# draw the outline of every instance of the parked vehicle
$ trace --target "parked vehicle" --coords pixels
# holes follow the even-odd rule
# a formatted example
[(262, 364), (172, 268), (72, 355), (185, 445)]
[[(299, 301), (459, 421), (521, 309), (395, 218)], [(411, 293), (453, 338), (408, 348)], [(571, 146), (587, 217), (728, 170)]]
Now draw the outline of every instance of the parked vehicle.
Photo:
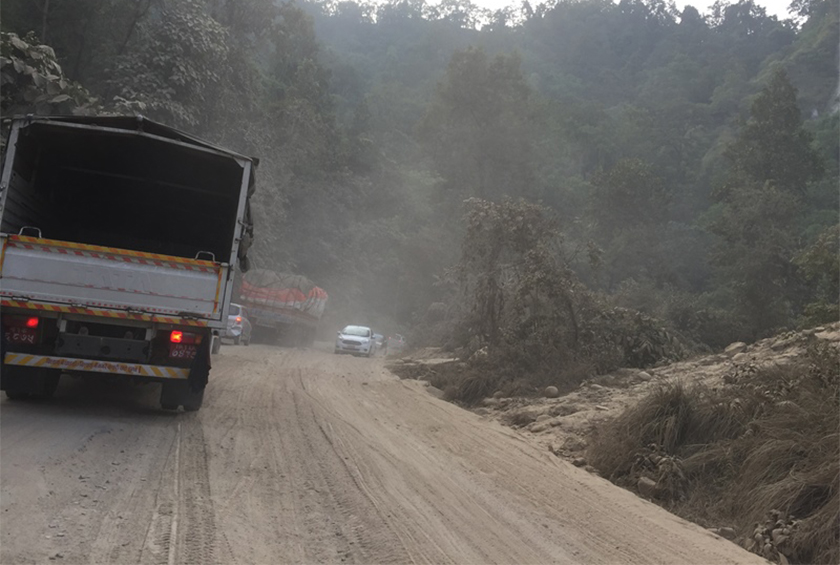
[(406, 345), (405, 338), (399, 334), (395, 334), (387, 338), (386, 347), (388, 354), (400, 353), (405, 350)]
[(385, 338), (382, 334), (374, 333), (374, 339), (376, 346), (376, 350), (378, 351), (382, 349), (384, 347), (385, 343)]
[(0, 180), (0, 357), (0, 387), (10, 399), (51, 396), (63, 372), (82, 375), (115, 374), (140, 383), (162, 383), (160, 402), (165, 409), (197, 410), (201, 405), (210, 370), (210, 352), (213, 333), (226, 330), (235, 261), (247, 270), (246, 254), (253, 232), (247, 200), (254, 189), (255, 160), (220, 148), (172, 128), (138, 117), (84, 117), (64, 116), (11, 119)]
[(315, 340), (318, 324), (326, 306), (328, 295), (324, 290), (316, 286), (308, 278), (298, 275), (285, 274), (263, 269), (253, 269), (243, 276), (240, 291), (240, 303), (247, 308), (255, 338), (265, 342), (294, 346), (311, 346)]
[(245, 308), (238, 304), (231, 303), (229, 311), (227, 327), (223, 336), (228, 339), (232, 340), (234, 345), (250, 345), (252, 330), (252, 325), (248, 318), (248, 314)]
[(350, 353), (356, 355), (364, 355), (370, 358), (375, 352), (375, 342), (372, 330), (368, 327), (363, 326), (349, 325), (337, 333), (334, 352), (337, 354), (344, 353)]

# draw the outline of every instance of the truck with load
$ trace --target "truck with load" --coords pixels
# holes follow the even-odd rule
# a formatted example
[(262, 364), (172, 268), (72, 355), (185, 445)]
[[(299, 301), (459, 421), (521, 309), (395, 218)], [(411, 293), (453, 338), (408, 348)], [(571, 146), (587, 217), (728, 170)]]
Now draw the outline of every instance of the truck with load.
[(208, 380), (212, 336), (226, 326), (236, 263), (247, 269), (247, 252), (253, 233), (248, 200), (253, 191), (256, 160), (212, 145), (193, 136), (138, 116), (74, 117), (29, 117), (7, 121), (8, 132), (0, 177), (0, 387), (10, 399), (52, 396), (63, 373), (88, 376), (107, 374), (137, 382), (161, 384), (160, 405), (165, 409), (199, 410)]
[(242, 278), (238, 301), (246, 308), (255, 340), (287, 345), (304, 346), (311, 346), (315, 339), (318, 324), (326, 306), (328, 295), (324, 290), (316, 286), (307, 278), (299, 275), (285, 274), (263, 269), (251, 269)]

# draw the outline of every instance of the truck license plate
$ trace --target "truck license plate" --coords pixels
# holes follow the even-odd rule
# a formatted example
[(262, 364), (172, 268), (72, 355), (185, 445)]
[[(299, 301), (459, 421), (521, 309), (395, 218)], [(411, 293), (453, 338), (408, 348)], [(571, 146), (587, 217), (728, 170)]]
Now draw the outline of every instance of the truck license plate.
[(179, 343), (170, 343), (169, 357), (171, 358), (186, 359), (191, 360), (195, 358), (197, 353), (197, 349), (195, 345)]
[(34, 345), (36, 342), (36, 329), (32, 328), (8, 327), (5, 330), (5, 340), (10, 343), (23, 344), (29, 344)]

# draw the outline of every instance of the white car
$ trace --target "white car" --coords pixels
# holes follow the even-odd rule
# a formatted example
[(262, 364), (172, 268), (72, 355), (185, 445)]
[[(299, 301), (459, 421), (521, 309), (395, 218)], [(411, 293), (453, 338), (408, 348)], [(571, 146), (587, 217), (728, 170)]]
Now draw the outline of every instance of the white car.
[(337, 333), (334, 352), (337, 354), (344, 353), (348, 353), (370, 357), (375, 353), (376, 345), (372, 330), (368, 327), (363, 326), (349, 325)]
[(246, 315), (246, 309), (240, 305), (232, 303), (230, 305), (228, 321), (226, 330), (222, 336), (224, 338), (233, 340), (234, 345), (249, 345), (251, 340), (252, 326)]

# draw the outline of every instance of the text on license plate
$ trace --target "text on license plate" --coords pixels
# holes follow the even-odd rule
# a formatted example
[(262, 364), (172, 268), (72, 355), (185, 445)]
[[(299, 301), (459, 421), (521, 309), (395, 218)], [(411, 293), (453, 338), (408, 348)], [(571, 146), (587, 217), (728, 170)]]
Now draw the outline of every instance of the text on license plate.
[(186, 359), (191, 360), (195, 358), (197, 353), (196, 345), (179, 343), (170, 343), (169, 357), (171, 358)]
[(32, 328), (8, 327), (5, 330), (5, 340), (9, 343), (26, 344), (30, 344), (34, 345), (36, 342), (36, 329)]

